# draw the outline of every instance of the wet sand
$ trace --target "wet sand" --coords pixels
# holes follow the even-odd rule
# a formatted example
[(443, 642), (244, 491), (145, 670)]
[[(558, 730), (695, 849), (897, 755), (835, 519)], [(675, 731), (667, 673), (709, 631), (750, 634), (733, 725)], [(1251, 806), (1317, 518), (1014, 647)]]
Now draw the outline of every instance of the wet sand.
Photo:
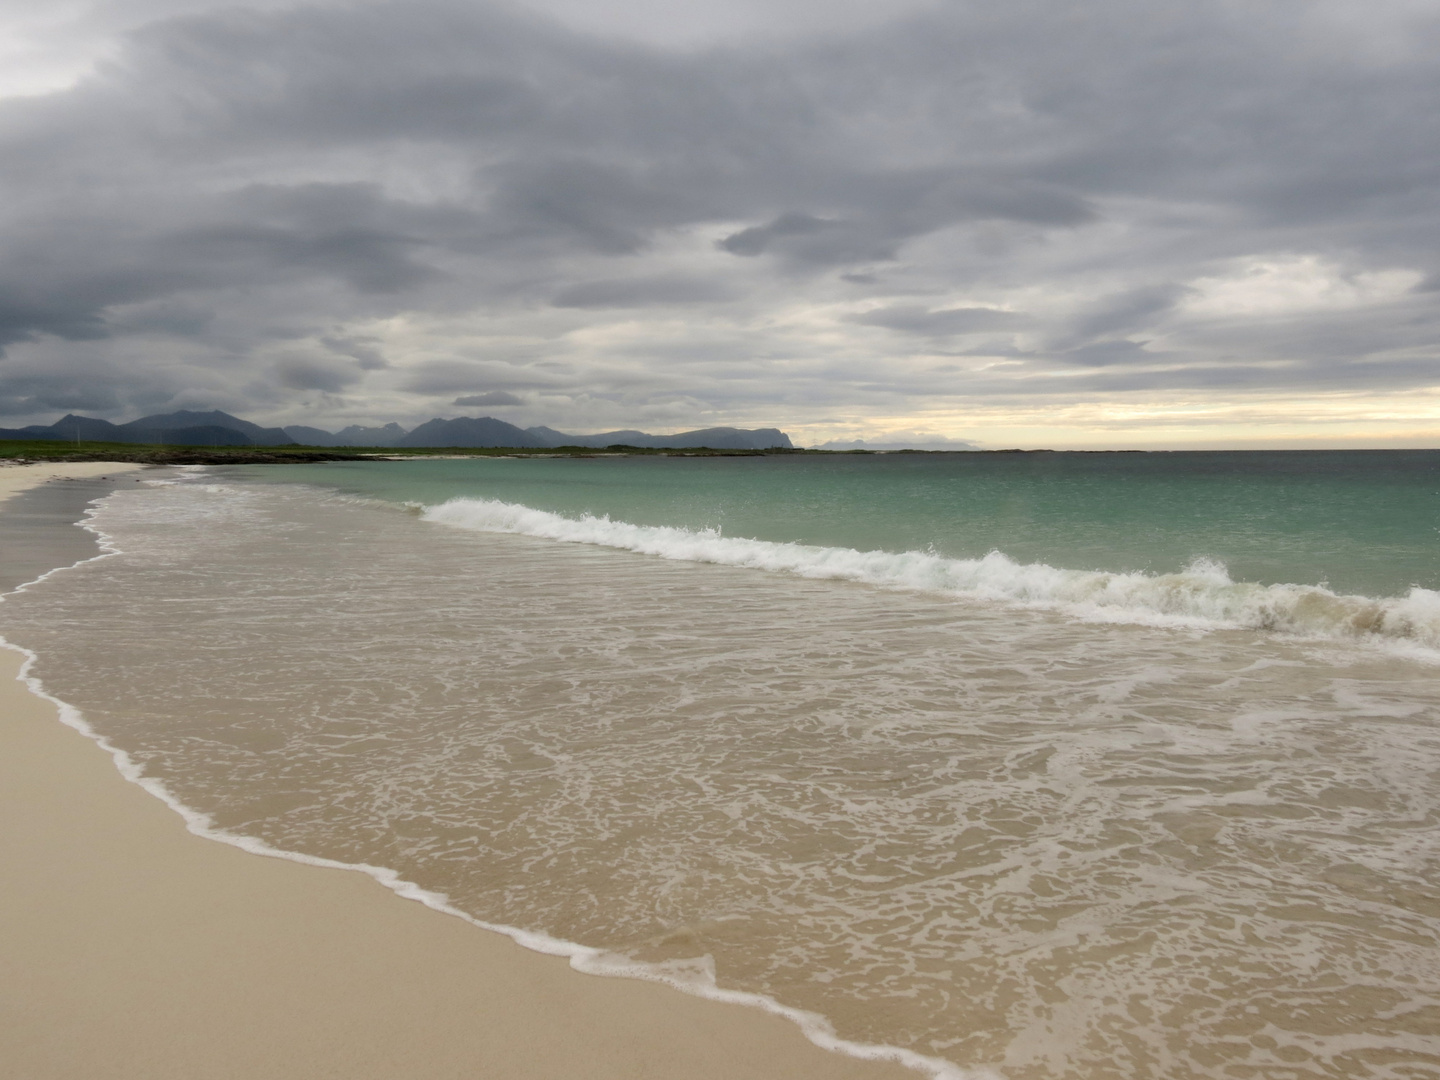
[[(7, 1075), (33, 1080), (267, 1078), (513, 1077), (518, 1078), (816, 1078), (894, 1080), (918, 1075), (896, 1065), (856, 1061), (815, 1048), (791, 1023), (757, 1010), (705, 1001), (653, 983), (582, 976), (558, 958), (543, 956), (393, 894), (366, 876), (259, 856), (193, 835), (168, 807), (119, 775), (107, 753), (59, 721), (55, 707), (17, 681), (22, 654), (0, 648), (0, 919), (0, 1037)], [(0, 467), (0, 500), (52, 478), (126, 475), (127, 466), (85, 464)]]

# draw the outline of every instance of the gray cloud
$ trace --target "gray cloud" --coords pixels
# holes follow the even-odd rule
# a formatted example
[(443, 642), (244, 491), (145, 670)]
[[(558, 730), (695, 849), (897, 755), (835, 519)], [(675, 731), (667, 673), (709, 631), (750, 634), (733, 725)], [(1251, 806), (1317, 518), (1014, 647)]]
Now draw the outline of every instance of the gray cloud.
[(275, 366), (280, 386), (298, 390), (319, 390), (336, 393), (359, 381), (363, 375), (356, 365), (341, 363), (326, 359), (297, 357), (279, 360)]
[(362, 293), (385, 294), (414, 289), (438, 277), (438, 271), (415, 260), (414, 253), (438, 242), (437, 233), (452, 233), (468, 224), (464, 213), (444, 207), (418, 207), (385, 197), (378, 185), (363, 183), (310, 183), (295, 185), (249, 185), (218, 203), (216, 219), (160, 237), (158, 256), (212, 276), (252, 277), (277, 274), (333, 277)]
[(377, 345), (377, 339), (370, 337), (323, 336), (318, 340), (327, 348), (338, 355), (348, 357), (356, 361), (357, 366), (364, 371), (387, 369), (390, 365)]
[[(1431, 239), (1440, 220), (1440, 14), (1391, 2), (1359, 12), (1289, 0), (1243, 9), (1214, 0), (1164, 10), (1142, 0), (1099, 0), (1078, 17), (1056, 0), (937, 6), (842, 34), (670, 50), (576, 30), (510, 9), (450, 0), (209, 6), (197, 0), (188, 16), (155, 19), (116, 44), (112, 59), (66, 90), (0, 101), (0, 395), (8, 415), (53, 420), (47, 409), (82, 408), (112, 415), (173, 400), (261, 411), (272, 422), (326, 422), (308, 411), (320, 393), (335, 421), (427, 418), (448, 401), (527, 393), (539, 423), (629, 427), (663, 414), (666, 423), (794, 423), (934, 404), (1160, 394), (1179, 388), (1223, 392), (1439, 385), (1440, 257)], [(896, 344), (930, 354), (962, 334), (966, 361), (941, 372), (890, 354)]]
[(716, 242), (719, 247), (733, 254), (743, 256), (757, 256), (770, 249), (775, 242), (794, 237), (809, 237), (836, 228), (839, 223), (825, 220), (801, 213), (787, 212), (766, 225), (749, 227)]
[(912, 334), (938, 337), (1008, 329), (1019, 329), (1030, 321), (1023, 314), (991, 308), (976, 307), (943, 309), (932, 311), (918, 305), (896, 304), (849, 316), (849, 321), (865, 325), (877, 326)]
[(1129, 333), (1154, 325), (1160, 317), (1169, 312), (1185, 294), (1185, 290), (1175, 285), (1148, 285), (1126, 291), (1118, 295), (1105, 297), (1088, 307), (1070, 329), (1071, 340), (1086, 341)]
[(1165, 359), (1157, 356), (1145, 348), (1145, 343), (1122, 339), (1088, 344), (1064, 351), (1060, 356), (1065, 362), (1090, 367), (1102, 367), (1131, 364), (1155, 364)]
[(6, 379), (0, 397), (0, 416), (31, 415), (41, 410), (64, 411), (111, 411), (119, 406), (119, 399), (113, 386), (92, 383), (77, 377), (75, 373), (59, 373), (55, 376), (19, 375)]
[(536, 374), (534, 368), (522, 368), (501, 363), (462, 361), (425, 361), (407, 368), (401, 388), (408, 392), (431, 395), (444, 395), (471, 388), (478, 384), (529, 389), (546, 385), (550, 380)]
[(40, 300), (30, 301), (26, 297), (13, 295), (0, 300), (0, 346), (31, 340), (37, 335), (48, 334), (71, 341), (100, 339), (109, 336), (109, 330), (101, 316), (102, 304), (58, 303), (48, 304)]
[(493, 391), (487, 393), (458, 397), (451, 403), (457, 406), (472, 407), (503, 407), (524, 405), (525, 401), (516, 395), (503, 391)]
[(625, 308), (708, 302), (727, 299), (731, 294), (721, 283), (692, 277), (653, 277), (579, 282), (562, 290), (553, 301), (555, 307), (586, 308)]

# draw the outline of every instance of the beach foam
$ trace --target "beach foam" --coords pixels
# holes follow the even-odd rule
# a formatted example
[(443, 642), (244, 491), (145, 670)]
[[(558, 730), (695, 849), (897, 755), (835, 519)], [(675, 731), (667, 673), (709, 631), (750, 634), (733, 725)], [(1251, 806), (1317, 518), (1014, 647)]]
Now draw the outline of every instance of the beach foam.
[(423, 519), (463, 529), (514, 534), (622, 549), (674, 560), (728, 565), (823, 579), (847, 580), (878, 586), (1053, 608), (1086, 618), (1209, 628), (1244, 628), (1322, 637), (1397, 642), (1440, 650), (1440, 592), (1414, 587), (1404, 597), (1380, 598), (1338, 594), (1321, 585), (1245, 583), (1232, 580), (1223, 564), (1201, 558), (1177, 573), (1155, 575), (1062, 569), (1041, 563), (1022, 564), (996, 550), (979, 559), (955, 559), (928, 552), (885, 552), (726, 537), (719, 530), (640, 525), (587, 515), (572, 518), (527, 506), (488, 499), (457, 498), (422, 510)]
[(210, 817), (186, 805), (158, 780), (147, 776), (133, 757), (97, 732), (74, 706), (49, 694), (31, 670), (38, 657), (34, 652), (0, 637), (0, 649), (12, 650), (25, 656), (19, 676), (31, 693), (55, 706), (63, 723), (90, 738), (110, 755), (121, 775), (161, 801), (181, 817), (190, 833), (233, 846), (252, 854), (288, 860), (305, 865), (361, 872), (402, 897), (491, 932), (502, 934), (530, 951), (566, 958), (574, 970), (591, 975), (640, 979), (661, 983), (685, 993), (715, 1001), (757, 1008), (796, 1023), (808, 1040), (823, 1049), (863, 1060), (897, 1063), (933, 1080), (997, 1080), (993, 1071), (971, 1069), (902, 1048), (856, 1042), (839, 1037), (828, 1019), (814, 1012), (786, 1006), (764, 995), (718, 987), (712, 963), (643, 963), (622, 955), (557, 938), (543, 933), (481, 920), (452, 905), (445, 894), (425, 889), (405, 879), (390, 868), (362, 863), (347, 863), (277, 848), (258, 839), (215, 827)]
[[(62, 723), (89, 738), (110, 755), (119, 774), (155, 797), (182, 818), (189, 832), (254, 854), (319, 867), (356, 871), (365, 874), (399, 896), (460, 919), (480, 929), (504, 935), (522, 947), (538, 953), (566, 958), (573, 969), (590, 975), (638, 979), (665, 984), (684, 993), (714, 1001), (756, 1008), (795, 1023), (810, 1042), (825, 1050), (866, 1061), (892, 1062), (934, 1080), (998, 1080), (989, 1069), (966, 1069), (942, 1059), (899, 1047), (859, 1042), (839, 1037), (829, 1019), (812, 1011), (787, 1006), (766, 995), (724, 988), (717, 984), (711, 960), (646, 963), (613, 951), (590, 947), (533, 930), (482, 920), (453, 905), (445, 893), (423, 888), (385, 866), (331, 859), (279, 848), (256, 837), (218, 827), (211, 816), (188, 805), (164, 783), (148, 774), (137, 759), (94, 728), (77, 707), (49, 693), (33, 670), (40, 656), (34, 651), (0, 636), (0, 647), (24, 656), (18, 678), (33, 695), (54, 705)], [(90, 558), (52, 569), (15, 589), (14, 593), (26, 592), (65, 571), (125, 554), (112, 537), (94, 523), (95, 509), (105, 500), (97, 500), (79, 524), (94, 534), (101, 552)], [(184, 471), (145, 480), (146, 486), (163, 487), (200, 480), (206, 475), (203, 467), (181, 467)], [(223, 485), (205, 484), (203, 489), (216, 496), (234, 491)], [(225, 507), (217, 511), (222, 516), (233, 508)]]

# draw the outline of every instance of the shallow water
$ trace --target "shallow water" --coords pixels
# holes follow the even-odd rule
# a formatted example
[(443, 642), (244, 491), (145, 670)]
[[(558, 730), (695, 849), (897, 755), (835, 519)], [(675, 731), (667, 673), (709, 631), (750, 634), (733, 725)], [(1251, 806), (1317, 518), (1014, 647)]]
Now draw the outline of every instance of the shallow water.
[(72, 526), (86, 511), (91, 503), (107, 494), (119, 485), (119, 481), (103, 477), (50, 480), (1, 500), (0, 523), (0, 594), (6, 593), (56, 568), (94, 557), (99, 551), (95, 535)]
[(117, 492), (93, 520), (124, 554), (61, 573), (0, 605), (0, 632), (39, 653), (36, 675), (183, 801), (226, 829), (306, 854), (392, 868), (482, 920), (539, 931), (824, 1014), (847, 1039), (900, 1046), (1009, 1077), (1440, 1077), (1440, 668), (1361, 640), (1096, 621), (999, 600), (827, 580), (444, 525), (398, 508), (291, 487), (196, 481)]
[(633, 457), (421, 460), (219, 470), (252, 481), (302, 481), (383, 500), (437, 504), (452, 498), (499, 501), (575, 518), (588, 514), (630, 524), (716, 531), (723, 535), (864, 551), (925, 552), (951, 559), (977, 559), (998, 550), (1020, 565), (1038, 563), (1073, 571), (1167, 574), (1201, 560), (1225, 565), (1236, 582), (1329, 586), (1338, 592), (1380, 597), (1401, 596), (1412, 586), (1440, 590), (1440, 450), (1125, 453), (981, 453), (689, 458)]

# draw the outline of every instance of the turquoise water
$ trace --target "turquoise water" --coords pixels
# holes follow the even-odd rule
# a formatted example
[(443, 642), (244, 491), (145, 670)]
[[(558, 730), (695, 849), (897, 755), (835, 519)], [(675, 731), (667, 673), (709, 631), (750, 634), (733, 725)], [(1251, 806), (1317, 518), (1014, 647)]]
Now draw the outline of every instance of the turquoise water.
[(1167, 574), (1204, 559), (1223, 564), (1236, 582), (1326, 584), (1334, 591), (1380, 597), (1403, 595), (1411, 586), (1440, 589), (1440, 451), (1321, 451), (1313, 452), (1061, 453), (711, 458), (478, 459), (324, 464), (235, 470), (249, 480), (304, 482), (373, 498), (434, 504), (453, 498), (500, 500), (575, 518), (588, 514), (641, 525), (719, 531), (727, 536), (872, 551), (927, 551), (951, 558), (974, 559), (998, 550), (1021, 564), (1040, 563), (1073, 570)]

